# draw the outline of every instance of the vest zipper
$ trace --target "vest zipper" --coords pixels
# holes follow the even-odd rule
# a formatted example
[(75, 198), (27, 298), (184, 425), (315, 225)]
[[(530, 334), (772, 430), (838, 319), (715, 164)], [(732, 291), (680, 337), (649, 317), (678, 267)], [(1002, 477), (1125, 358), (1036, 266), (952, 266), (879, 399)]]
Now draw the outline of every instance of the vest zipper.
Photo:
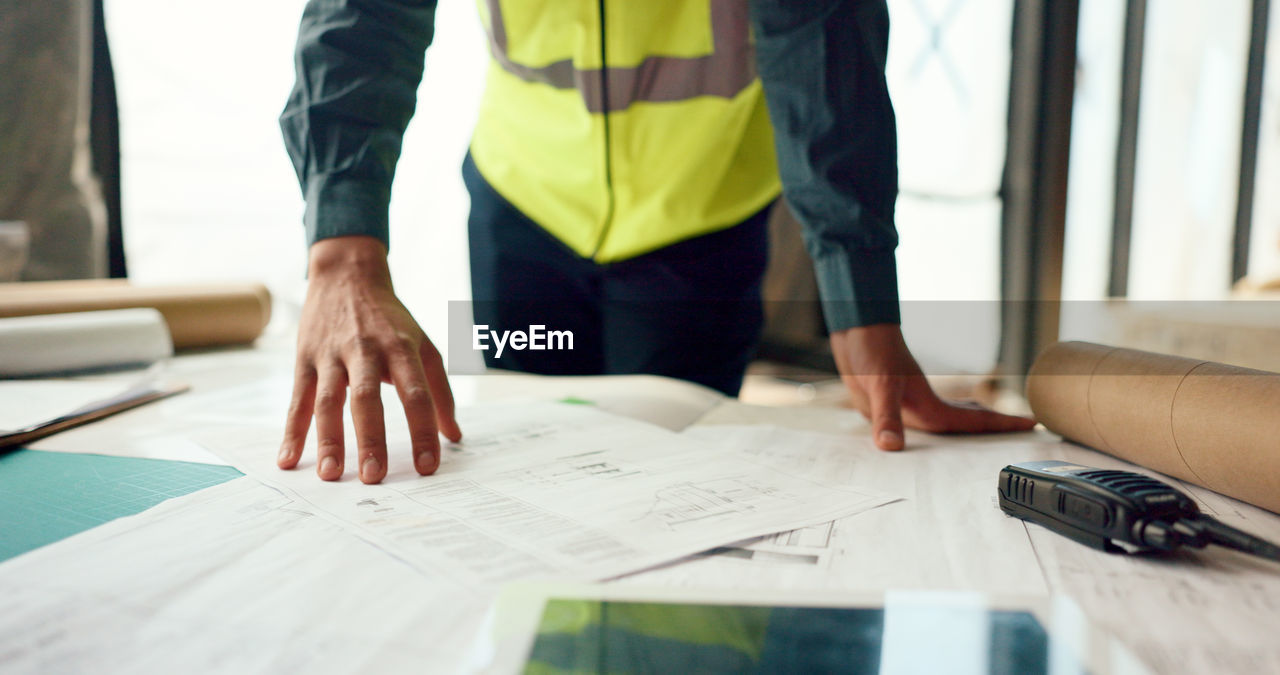
[(610, 98), (607, 61), (606, 23), (605, 0), (598, 0), (598, 7), (600, 31), (601, 81), (602, 114), (604, 141), (604, 163), (606, 194), (606, 204), (604, 221), (591, 256), (593, 260), (598, 256), (611, 227), (615, 207), (611, 165), (611, 134), (609, 114), (609, 106)]

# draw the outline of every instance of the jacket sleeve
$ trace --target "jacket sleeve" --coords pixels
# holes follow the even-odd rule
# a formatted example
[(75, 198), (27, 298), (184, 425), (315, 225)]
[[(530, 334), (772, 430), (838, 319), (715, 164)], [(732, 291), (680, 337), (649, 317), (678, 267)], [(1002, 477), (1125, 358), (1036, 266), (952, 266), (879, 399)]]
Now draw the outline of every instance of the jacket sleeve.
[(897, 237), (894, 221), (894, 206), (898, 192), (896, 124), (885, 77), (889, 24), (886, 0), (752, 0), (751, 9), (758, 67), (774, 129), (779, 168), (787, 201), (803, 226), (806, 245), (814, 263), (827, 326), (832, 331), (878, 323), (900, 323), (895, 256)]
[(436, 0), (309, 0), (304, 10), (295, 53), (296, 81), (279, 122), (306, 201), (305, 222), (308, 245), (323, 238), (355, 234), (373, 236), (388, 244), (388, 211), (391, 188), (405, 130), (416, 106), (416, 92), (423, 74), (424, 54), (433, 34)]

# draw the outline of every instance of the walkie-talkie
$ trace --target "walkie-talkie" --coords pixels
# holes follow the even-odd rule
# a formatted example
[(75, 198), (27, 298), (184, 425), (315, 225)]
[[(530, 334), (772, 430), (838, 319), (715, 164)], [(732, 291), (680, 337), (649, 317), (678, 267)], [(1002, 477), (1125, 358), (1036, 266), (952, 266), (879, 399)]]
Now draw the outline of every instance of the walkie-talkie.
[(1033, 461), (1006, 466), (1000, 473), (998, 489), (1000, 508), (1010, 515), (1039, 524), (1089, 546), (1110, 552), (1172, 551), (1183, 545), (1198, 548), (1214, 544), (1280, 562), (1280, 547), (1202, 514), (1193, 499), (1170, 485), (1144, 475), (1127, 471), (1098, 469), (1060, 461)]

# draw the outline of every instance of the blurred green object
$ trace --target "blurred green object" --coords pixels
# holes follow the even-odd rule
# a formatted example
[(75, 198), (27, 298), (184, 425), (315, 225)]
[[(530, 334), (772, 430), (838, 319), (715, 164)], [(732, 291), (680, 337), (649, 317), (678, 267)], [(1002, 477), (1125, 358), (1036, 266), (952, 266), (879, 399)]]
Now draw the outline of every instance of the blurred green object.
[(26, 450), (0, 454), (0, 562), (118, 518), (139, 513), (168, 499), (226, 482), (243, 474), (232, 467), (165, 460)]

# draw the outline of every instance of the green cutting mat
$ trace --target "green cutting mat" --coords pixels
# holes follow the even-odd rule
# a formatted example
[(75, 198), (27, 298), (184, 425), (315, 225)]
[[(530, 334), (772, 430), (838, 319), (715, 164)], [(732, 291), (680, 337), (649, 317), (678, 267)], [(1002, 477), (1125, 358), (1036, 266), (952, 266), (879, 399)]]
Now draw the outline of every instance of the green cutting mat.
[(118, 518), (139, 513), (170, 498), (222, 483), (243, 474), (232, 467), (175, 461), (27, 450), (19, 450), (0, 455), (0, 562), (10, 558)]

